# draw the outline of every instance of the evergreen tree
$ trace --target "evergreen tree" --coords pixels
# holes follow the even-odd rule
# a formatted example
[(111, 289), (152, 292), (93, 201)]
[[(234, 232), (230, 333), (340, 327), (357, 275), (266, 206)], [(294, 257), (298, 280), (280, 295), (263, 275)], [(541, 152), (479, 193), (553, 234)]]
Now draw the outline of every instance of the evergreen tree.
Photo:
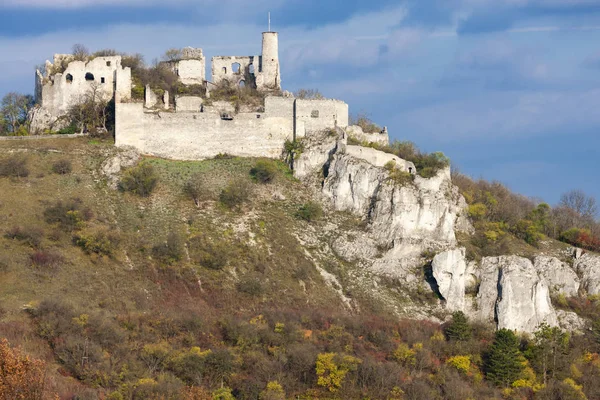
[(464, 313), (461, 311), (455, 311), (452, 316), (452, 320), (445, 330), (445, 334), (449, 340), (462, 341), (466, 341), (470, 339), (472, 334), (472, 330), (468, 320)]
[(507, 387), (519, 378), (524, 369), (524, 358), (519, 349), (520, 341), (513, 331), (506, 329), (501, 329), (496, 332), (494, 341), (487, 356), (486, 365), (486, 378), (496, 385)]

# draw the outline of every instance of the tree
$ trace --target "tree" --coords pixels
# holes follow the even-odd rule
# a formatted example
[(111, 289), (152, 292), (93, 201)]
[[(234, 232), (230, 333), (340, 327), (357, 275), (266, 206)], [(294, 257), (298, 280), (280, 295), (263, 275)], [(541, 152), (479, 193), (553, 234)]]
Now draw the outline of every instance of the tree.
[(181, 59), (182, 57), (182, 51), (179, 49), (173, 48), (166, 51), (162, 58), (165, 61), (177, 61)]
[(597, 203), (595, 198), (587, 195), (582, 190), (573, 190), (566, 193), (561, 196), (560, 205), (570, 209), (584, 219), (589, 219), (593, 220), (597, 215), (598, 211)]
[(99, 83), (93, 83), (88, 91), (74, 104), (70, 108), (68, 114), (71, 124), (77, 127), (81, 133), (88, 132), (95, 132), (97, 128), (101, 128), (103, 131), (107, 131), (107, 124), (110, 112), (109, 102), (104, 99), (100, 87)]
[(341, 387), (348, 372), (355, 370), (362, 361), (359, 359), (348, 355), (344, 356), (337, 355), (336, 353), (322, 353), (318, 355), (316, 363), (316, 371), (318, 379), (317, 384), (325, 388), (333, 393), (337, 392)]
[(84, 45), (80, 44), (74, 44), (72, 48), (72, 52), (75, 60), (82, 61), (86, 61), (89, 56), (89, 51)]
[(4, 124), (4, 130), (10, 135), (16, 135), (23, 131), (26, 135), (28, 128), (28, 114), (34, 103), (33, 97), (30, 95), (23, 95), (15, 92), (11, 92), (4, 96), (0, 105), (0, 119), (4, 121), (0, 126)]
[(569, 335), (557, 327), (551, 327), (547, 324), (543, 323), (534, 334), (534, 347), (532, 353), (534, 363), (543, 374), (543, 384), (547, 385), (547, 375), (550, 372), (554, 380), (556, 374), (558, 358), (567, 351), (569, 343)]
[(445, 330), (445, 334), (449, 340), (462, 341), (466, 341), (471, 338), (472, 330), (468, 320), (464, 313), (461, 311), (455, 311), (452, 316), (452, 320)]
[(524, 359), (519, 348), (520, 341), (513, 331), (506, 329), (501, 329), (496, 332), (494, 341), (487, 355), (485, 367), (487, 379), (498, 386), (508, 387), (515, 381), (519, 379), (524, 369)]

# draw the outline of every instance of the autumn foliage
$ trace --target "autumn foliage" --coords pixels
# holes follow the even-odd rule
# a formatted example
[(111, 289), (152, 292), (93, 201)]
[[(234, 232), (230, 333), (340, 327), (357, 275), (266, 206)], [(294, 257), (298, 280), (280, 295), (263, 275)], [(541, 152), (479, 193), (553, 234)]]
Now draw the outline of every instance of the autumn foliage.
[(45, 363), (40, 360), (36, 360), (22, 354), (20, 350), (11, 348), (7, 340), (3, 338), (0, 342), (0, 399), (25, 400), (40, 400), (53, 398), (57, 399), (59, 398), (45, 392)]

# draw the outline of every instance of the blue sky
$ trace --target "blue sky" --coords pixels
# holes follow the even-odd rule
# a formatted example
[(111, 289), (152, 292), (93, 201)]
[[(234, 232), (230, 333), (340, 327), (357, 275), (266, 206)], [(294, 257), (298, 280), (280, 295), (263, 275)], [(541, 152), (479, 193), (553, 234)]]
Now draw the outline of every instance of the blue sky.
[(347, 100), (353, 113), (364, 113), (388, 128), (393, 139), (410, 140), (426, 151), (443, 151), (458, 169), (474, 177), (501, 181), (517, 192), (556, 204), (562, 192), (579, 188), (600, 199), (600, 0), (200, 0), (1, 0), (0, 15), (0, 96), (11, 91), (33, 93), (34, 66), (58, 53), (69, 52), (73, 44), (82, 43), (92, 50), (107, 48), (143, 54), (149, 63), (170, 47), (202, 47), (207, 55), (259, 55), (261, 32), (266, 29), (267, 11), (272, 13), (273, 29), (279, 31), (283, 84), (286, 89), (317, 88), (327, 96)]

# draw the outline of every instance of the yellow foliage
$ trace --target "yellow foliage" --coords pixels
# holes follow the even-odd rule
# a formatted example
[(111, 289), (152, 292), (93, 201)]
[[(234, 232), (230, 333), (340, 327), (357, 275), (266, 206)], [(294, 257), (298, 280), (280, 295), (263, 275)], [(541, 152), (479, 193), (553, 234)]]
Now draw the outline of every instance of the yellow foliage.
[(136, 385), (138, 386), (143, 385), (154, 385), (157, 383), (154, 379), (150, 378), (142, 378), (138, 380)]
[(416, 351), (409, 348), (409, 346), (404, 343), (400, 343), (397, 348), (392, 355), (395, 360), (401, 364), (406, 366), (410, 365), (414, 365), (416, 362)]
[(580, 379), (583, 375), (583, 374), (575, 364), (571, 364), (570, 368), (571, 376), (572, 376), (576, 379)]
[(348, 355), (340, 357), (335, 353), (322, 353), (318, 355), (316, 363), (316, 371), (318, 379), (317, 384), (333, 393), (338, 391), (342, 385), (345, 377), (348, 372), (355, 369), (362, 361), (359, 359)]
[(259, 400), (285, 400), (285, 393), (283, 387), (276, 381), (272, 381), (267, 384), (266, 389), (259, 394)]
[(89, 319), (89, 315), (85, 314), (82, 314), (78, 317), (73, 317), (72, 319), (73, 323), (74, 323), (80, 327), (83, 328), (88, 324)]
[(388, 400), (403, 400), (405, 392), (398, 387), (394, 387), (391, 392), (389, 397)]
[(280, 333), (278, 334), (284, 333), (285, 329), (285, 324), (279, 322), (275, 324), (275, 330), (274, 328), (275, 333)]
[(481, 220), (485, 218), (488, 212), (488, 210), (485, 204), (481, 203), (476, 203), (474, 204), (469, 206), (468, 209), (468, 213), (470, 217), (474, 220)]
[(263, 315), (258, 315), (250, 320), (249, 323), (253, 325), (261, 325), (266, 323), (266, 322)]
[(581, 400), (587, 400), (587, 398), (582, 389), (584, 387), (581, 385), (577, 385), (575, 381), (574, 380), (570, 378), (566, 378), (563, 382), (563, 383), (571, 388), (576, 396)]
[(446, 339), (442, 331), (437, 331), (431, 336), (430, 340), (432, 341), (445, 342)]
[(467, 374), (470, 371), (471, 367), (471, 356), (467, 355), (468, 356), (455, 356), (450, 358), (446, 360), (446, 364), (447, 364), (453, 367), (463, 374)]

